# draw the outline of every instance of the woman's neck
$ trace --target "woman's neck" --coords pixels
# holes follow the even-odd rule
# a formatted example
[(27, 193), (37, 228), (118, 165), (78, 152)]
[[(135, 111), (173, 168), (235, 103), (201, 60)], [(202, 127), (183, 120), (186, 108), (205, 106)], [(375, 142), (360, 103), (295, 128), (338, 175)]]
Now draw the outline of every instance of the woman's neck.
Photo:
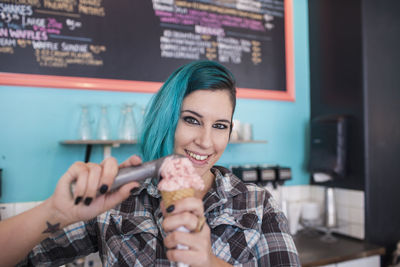
[(210, 171), (212, 170), (208, 170), (202, 177), (204, 181), (205, 186), (203, 190), (201, 191), (196, 191), (195, 196), (201, 199), (203, 199), (203, 198), (205, 195), (211, 188), (212, 187), (215, 180), (215, 175)]

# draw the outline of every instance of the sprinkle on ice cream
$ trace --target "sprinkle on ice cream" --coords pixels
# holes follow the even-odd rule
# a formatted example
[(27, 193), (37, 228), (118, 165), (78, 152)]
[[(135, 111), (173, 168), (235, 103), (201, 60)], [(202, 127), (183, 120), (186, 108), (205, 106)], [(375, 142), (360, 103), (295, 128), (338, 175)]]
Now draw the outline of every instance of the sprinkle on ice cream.
[(203, 180), (196, 171), (189, 159), (185, 157), (175, 157), (171, 156), (166, 158), (162, 164), (161, 169), (161, 176), (162, 178), (158, 185), (158, 189), (161, 191), (174, 191), (182, 189), (191, 188), (195, 190), (204, 190), (204, 182)]

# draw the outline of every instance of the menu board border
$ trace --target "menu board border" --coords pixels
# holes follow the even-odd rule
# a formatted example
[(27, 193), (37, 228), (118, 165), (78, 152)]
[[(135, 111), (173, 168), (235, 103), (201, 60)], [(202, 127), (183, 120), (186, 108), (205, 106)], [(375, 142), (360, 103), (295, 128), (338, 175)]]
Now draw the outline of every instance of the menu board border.
[[(24, 74), (0, 72), (0, 85), (39, 87), (58, 88), (73, 89), (96, 90), (117, 91), (132, 92), (153, 93), (158, 91), (163, 83), (157, 82), (135, 81), (111, 79), (76, 77), (58, 76), (50, 75)], [(294, 61), (293, 21), (293, 0), (284, 0), (284, 7), (285, 29), (286, 74), (286, 91), (279, 91), (271, 89), (262, 89), (238, 88), (237, 93), (237, 98), (245, 98), (271, 100), (290, 101), (295, 102), (295, 84)]]

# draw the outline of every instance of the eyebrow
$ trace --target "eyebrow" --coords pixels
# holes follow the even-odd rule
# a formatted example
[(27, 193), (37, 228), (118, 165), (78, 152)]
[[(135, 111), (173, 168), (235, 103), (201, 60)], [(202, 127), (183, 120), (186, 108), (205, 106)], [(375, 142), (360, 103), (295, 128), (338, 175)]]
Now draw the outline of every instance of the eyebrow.
[[(203, 118), (204, 117), (200, 114), (194, 111), (190, 110), (182, 110), (181, 113), (186, 112), (192, 113), (193, 114), (199, 117), (199, 118)], [(229, 124), (231, 124), (231, 121), (229, 120), (223, 119), (219, 119), (221, 120), (217, 120), (217, 122), (225, 122)]]

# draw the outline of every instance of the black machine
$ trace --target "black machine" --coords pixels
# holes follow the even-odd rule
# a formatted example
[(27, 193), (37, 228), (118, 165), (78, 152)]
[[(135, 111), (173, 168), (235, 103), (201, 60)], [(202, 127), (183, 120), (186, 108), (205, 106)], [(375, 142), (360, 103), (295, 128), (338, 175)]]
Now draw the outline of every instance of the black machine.
[(279, 185), (283, 185), (285, 181), (292, 179), (291, 169), (288, 167), (284, 167), (277, 165), (271, 165), (263, 164), (261, 165), (255, 165), (233, 166), (231, 168), (232, 172), (239, 178), (243, 181), (249, 183), (255, 183), (264, 186), (268, 184), (268, 183), (272, 183), (275, 189)]
[(325, 173), (330, 175), (335, 178), (342, 178), (346, 176), (347, 146), (348, 117), (341, 115), (331, 115), (329, 116), (322, 116), (314, 118), (311, 122), (311, 146), (309, 168), (311, 173)]

